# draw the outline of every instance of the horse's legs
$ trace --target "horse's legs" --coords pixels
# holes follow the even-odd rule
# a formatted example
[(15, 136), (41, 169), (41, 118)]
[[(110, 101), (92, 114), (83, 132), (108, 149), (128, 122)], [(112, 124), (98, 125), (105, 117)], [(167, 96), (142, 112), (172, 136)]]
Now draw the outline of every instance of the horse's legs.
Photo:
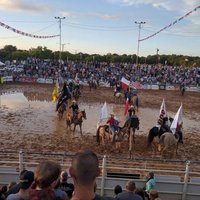
[(76, 124), (74, 122), (74, 127), (73, 132), (75, 132)]
[(80, 122), (79, 127), (80, 125), (80, 132), (82, 136), (82, 124)]

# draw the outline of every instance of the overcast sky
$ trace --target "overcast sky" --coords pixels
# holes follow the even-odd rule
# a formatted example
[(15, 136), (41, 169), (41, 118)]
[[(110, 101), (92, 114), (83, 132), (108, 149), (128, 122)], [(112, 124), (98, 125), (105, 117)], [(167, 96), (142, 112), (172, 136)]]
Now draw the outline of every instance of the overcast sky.
[[(200, 0), (30, 0), (0, 0), (0, 21), (19, 30), (37, 35), (45, 36), (59, 34), (59, 30), (58, 21), (53, 17), (66, 17), (62, 22), (62, 41), (64, 48), (72, 53), (79, 52), (104, 54), (108, 53), (129, 54), (137, 54), (138, 25), (134, 23), (142, 21), (146, 22), (141, 29), (141, 39), (150, 35), (161, 29), (182, 16), (196, 7), (200, 5)], [(145, 56), (151, 54), (156, 54), (157, 47), (160, 54), (180, 54), (194, 56), (200, 56), (200, 9), (196, 9), (198, 10), (165, 31), (151, 38), (140, 43), (140, 51), (139, 55)], [(35, 39), (19, 35), (0, 26), (0, 48), (7, 44), (11, 44), (16, 46), (20, 49), (28, 49), (32, 47), (45, 46), (53, 50), (59, 50), (59, 37), (48, 39)]]

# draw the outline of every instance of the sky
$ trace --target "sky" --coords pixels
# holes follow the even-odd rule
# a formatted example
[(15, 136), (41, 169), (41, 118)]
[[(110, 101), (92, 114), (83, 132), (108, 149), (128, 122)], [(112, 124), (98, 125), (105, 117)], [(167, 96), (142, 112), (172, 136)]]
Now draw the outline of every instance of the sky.
[[(148, 37), (200, 5), (200, 0), (30, 0), (0, 0), (0, 21), (18, 30), (41, 36), (50, 36), (59, 34), (59, 24), (55, 17), (66, 17), (62, 20), (61, 27), (62, 32), (61, 42), (64, 51), (68, 51), (72, 53), (76, 53), (80, 52), (92, 54), (96, 53), (103, 55), (108, 53), (127, 54), (137, 54), (137, 50), (139, 30), (139, 26), (134, 22), (146, 22), (141, 26), (140, 39)], [(193, 56), (200, 56), (200, 9), (198, 9), (190, 15), (164, 31), (147, 40), (145, 40), (139, 43), (139, 56), (155, 55), (158, 48), (160, 54), (173, 54)], [(26, 49), (35, 48), (38, 46), (45, 46), (54, 51), (59, 50), (59, 37), (44, 39), (39, 39), (23, 36), (15, 33), (0, 26), (0, 49), (9, 44), (16, 46), (19, 49)]]

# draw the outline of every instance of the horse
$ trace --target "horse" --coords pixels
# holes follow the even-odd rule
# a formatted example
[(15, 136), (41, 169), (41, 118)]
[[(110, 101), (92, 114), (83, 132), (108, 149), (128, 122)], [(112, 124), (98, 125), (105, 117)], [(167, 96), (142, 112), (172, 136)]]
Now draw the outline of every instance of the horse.
[(124, 94), (123, 96), (123, 93), (119, 92), (115, 92), (114, 95), (115, 103), (118, 102), (118, 103), (122, 102)]
[(126, 133), (128, 134), (129, 148), (130, 159), (132, 157), (133, 143), (135, 143), (135, 131), (138, 130), (139, 130), (139, 123), (140, 125), (139, 118), (135, 115), (132, 116), (126, 120), (126, 121), (123, 127), (122, 128), (122, 129), (126, 128), (129, 130)]
[(87, 119), (85, 110), (81, 111), (78, 111), (77, 115), (74, 119), (72, 114), (71, 112), (67, 112), (66, 115), (66, 124), (68, 129), (69, 127), (71, 131), (71, 124), (74, 124), (74, 127), (73, 132), (75, 132), (76, 127), (78, 124), (80, 128), (80, 132), (82, 136), (82, 123), (84, 118), (86, 120)]
[(184, 96), (186, 88), (185, 90), (185, 86), (182, 86), (180, 87), (181, 95)]
[(62, 103), (58, 110), (58, 118), (60, 121), (63, 117), (63, 115), (66, 110), (67, 104), (66, 103)]
[[(109, 125), (100, 125), (102, 126), (98, 126), (97, 129), (96, 136), (96, 140), (98, 144), (103, 144), (101, 145), (106, 146), (107, 143), (112, 143), (113, 137), (112, 132), (110, 130)], [(123, 138), (125, 134), (125, 129), (119, 126), (118, 125), (118, 130), (115, 134), (114, 142), (113, 142), (115, 145), (115, 149), (116, 149), (120, 152), (121, 147), (121, 143), (123, 140)]]
[[(178, 146), (179, 145), (177, 144), (182, 143), (182, 132), (180, 131), (178, 131), (174, 134), (170, 132), (166, 132), (163, 134), (161, 136), (159, 140), (158, 149), (159, 152), (161, 152), (162, 157), (166, 151), (170, 151), (171, 150), (174, 156), (174, 153), (176, 153), (177, 156)], [(174, 152), (174, 150), (175, 150), (177, 151)]]
[(75, 100), (78, 100), (81, 95), (80, 90), (77, 88), (72, 91), (72, 95)]
[(174, 121), (173, 120), (172, 118), (168, 119), (168, 117), (164, 117), (163, 119), (163, 123), (160, 128), (157, 126), (152, 127), (149, 132), (147, 139), (147, 148), (150, 147), (155, 137), (161, 138), (159, 137), (166, 132), (170, 132), (170, 127), (167, 125), (165, 124), (169, 121), (168, 120)]
[(137, 113), (139, 109), (139, 99), (137, 95), (133, 95), (129, 100), (129, 103), (133, 105), (137, 108)]
[(94, 80), (89, 80), (88, 82), (90, 90), (91, 91), (93, 87), (96, 91), (97, 87), (97, 85), (98, 85), (96, 80), (92, 79)]

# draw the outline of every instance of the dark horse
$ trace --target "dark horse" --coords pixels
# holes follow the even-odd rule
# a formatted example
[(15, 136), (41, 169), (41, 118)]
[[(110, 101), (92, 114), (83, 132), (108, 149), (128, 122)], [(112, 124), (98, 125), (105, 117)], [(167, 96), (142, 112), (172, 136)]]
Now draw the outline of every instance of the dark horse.
[(67, 112), (66, 115), (66, 121), (67, 127), (69, 127), (71, 131), (71, 124), (74, 124), (74, 127), (73, 132), (75, 132), (75, 129), (78, 124), (80, 128), (80, 132), (82, 136), (82, 126), (83, 118), (86, 120), (87, 119), (85, 110), (81, 111), (78, 112), (76, 117), (74, 119), (72, 114), (71, 112)]
[(126, 121), (123, 127), (122, 126), (123, 130), (125, 127), (128, 128), (127, 135), (128, 133), (129, 148), (130, 158), (132, 157), (133, 143), (135, 143), (135, 133), (136, 129), (139, 130), (139, 118), (135, 115), (132, 116), (126, 120)]
[[(168, 119), (168, 117), (164, 117), (163, 119), (163, 123), (160, 127), (160, 128), (156, 126), (154, 126), (154, 127), (150, 129), (147, 140), (147, 147), (150, 147), (154, 139), (154, 138), (158, 136), (159, 140), (161, 136), (162, 135), (166, 132), (170, 132), (172, 133), (172, 131), (170, 129), (170, 127), (167, 122), (169, 122), (171, 124), (173, 122), (173, 118), (169, 117)], [(178, 133), (180, 137), (179, 136), (179, 141), (177, 142), (182, 143), (184, 142), (182, 142), (183, 136), (182, 138), (182, 133), (179, 129)]]

